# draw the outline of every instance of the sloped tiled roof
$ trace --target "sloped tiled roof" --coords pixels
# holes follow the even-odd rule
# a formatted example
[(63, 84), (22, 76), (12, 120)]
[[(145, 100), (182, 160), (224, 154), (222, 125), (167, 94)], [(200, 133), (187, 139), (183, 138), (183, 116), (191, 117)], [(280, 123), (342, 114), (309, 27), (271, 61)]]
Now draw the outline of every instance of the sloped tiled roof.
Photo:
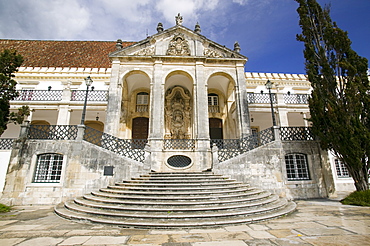
[[(24, 60), (22, 67), (71, 67), (94, 68), (109, 68), (111, 65), (108, 54), (116, 50), (116, 41), (56, 41), (34, 40), (8, 40), (0, 39), (0, 53), (5, 49), (14, 49), (23, 56)], [(125, 47), (134, 44), (134, 42), (124, 42), (121, 44)]]

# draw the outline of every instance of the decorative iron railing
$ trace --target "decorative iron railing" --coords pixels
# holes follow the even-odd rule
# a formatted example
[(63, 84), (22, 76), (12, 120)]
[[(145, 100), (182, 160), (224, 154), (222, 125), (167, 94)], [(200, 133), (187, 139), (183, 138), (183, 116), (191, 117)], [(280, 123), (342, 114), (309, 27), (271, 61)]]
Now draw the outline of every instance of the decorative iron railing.
[(222, 162), (237, 156), (241, 154), (249, 151), (260, 146), (271, 142), (275, 140), (274, 135), (273, 128), (268, 128), (264, 130), (255, 134), (253, 134), (241, 139), (212, 139), (210, 143), (212, 147), (215, 144), (218, 148), (218, 161)]
[[(270, 98), (269, 93), (247, 93), (247, 100), (249, 104), (266, 104), (270, 103)], [(272, 94), (273, 103), (275, 103), (277, 102), (276, 95), (277, 94), (273, 93)]]
[[(88, 92), (88, 96), (87, 100), (90, 101), (107, 101), (108, 99), (108, 91), (104, 90), (93, 90)], [(85, 99), (86, 94), (86, 90), (72, 90), (71, 101), (84, 101)]]
[(195, 148), (195, 140), (193, 139), (164, 139), (163, 149), (167, 150), (171, 149), (176, 150), (180, 150), (178, 149), (185, 150), (194, 150)]
[(0, 138), (0, 150), (8, 150), (12, 149), (12, 146), (15, 140), (15, 138)]
[(280, 137), (282, 141), (311, 141), (315, 140), (315, 136), (314, 136), (310, 127), (280, 127)]
[(31, 139), (54, 140), (75, 140), (77, 137), (77, 125), (30, 125), (29, 127), (28, 134), (28, 138)]
[(309, 96), (308, 94), (285, 94), (283, 95), (284, 99), (284, 102), (287, 104), (308, 104), (308, 100)]
[(17, 91), (19, 94), (19, 96), (12, 100), (17, 101), (58, 101), (62, 100), (62, 95), (63, 91), (61, 90), (21, 90)]
[(105, 133), (99, 131), (89, 127), (86, 127), (84, 136), (84, 140), (96, 145), (113, 152), (131, 159), (141, 162), (143, 162), (145, 157), (145, 151), (143, 150), (147, 142), (147, 139), (121, 139)]

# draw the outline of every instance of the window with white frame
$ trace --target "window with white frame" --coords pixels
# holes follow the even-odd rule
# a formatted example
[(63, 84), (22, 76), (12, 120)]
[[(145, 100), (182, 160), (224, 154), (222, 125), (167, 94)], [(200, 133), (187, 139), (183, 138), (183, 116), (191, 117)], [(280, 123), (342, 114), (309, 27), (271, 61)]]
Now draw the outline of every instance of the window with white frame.
[(310, 179), (308, 166), (307, 157), (305, 154), (294, 153), (292, 154), (287, 154), (285, 157), (286, 168), (287, 176), (288, 180), (308, 180)]
[(211, 106), (218, 106), (218, 95), (214, 93), (210, 93), (212, 94), (208, 94), (208, 105)]
[(337, 177), (340, 178), (349, 178), (350, 176), (349, 172), (348, 171), (348, 170), (344, 164), (340, 159), (337, 158), (334, 160), (336, 169)]
[(148, 112), (149, 96), (149, 94), (145, 92), (141, 92), (137, 94), (136, 99), (136, 112)]
[(59, 183), (61, 179), (63, 160), (63, 155), (59, 154), (52, 153), (48, 153), (46, 154), (42, 154), (37, 156), (37, 160), (34, 178), (33, 181), (35, 183)]

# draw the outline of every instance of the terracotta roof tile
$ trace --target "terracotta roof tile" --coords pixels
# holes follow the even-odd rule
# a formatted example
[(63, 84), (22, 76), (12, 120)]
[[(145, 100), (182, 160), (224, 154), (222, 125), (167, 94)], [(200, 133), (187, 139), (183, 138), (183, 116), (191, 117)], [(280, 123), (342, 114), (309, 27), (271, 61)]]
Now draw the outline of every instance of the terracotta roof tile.
[[(107, 68), (111, 67), (111, 63), (107, 54), (116, 50), (116, 41), (56, 41), (34, 40), (8, 40), (0, 39), (0, 53), (5, 49), (14, 49), (25, 58), (22, 66), (27, 67), (72, 67), (95, 68)], [(124, 48), (135, 43), (134, 42), (123, 42), (122, 44)]]

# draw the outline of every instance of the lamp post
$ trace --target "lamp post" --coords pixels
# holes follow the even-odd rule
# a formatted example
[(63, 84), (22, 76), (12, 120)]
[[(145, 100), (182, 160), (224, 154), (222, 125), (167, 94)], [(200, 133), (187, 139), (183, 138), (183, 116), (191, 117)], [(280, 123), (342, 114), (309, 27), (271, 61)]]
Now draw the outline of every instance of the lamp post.
[(273, 85), (273, 83), (269, 80), (268, 80), (265, 85), (268, 90), (270, 99), (270, 103), (271, 107), (272, 118), (273, 126), (276, 126), (275, 113), (274, 115), (273, 100), (271, 90), (271, 89)]
[(91, 85), (93, 81), (89, 75), (86, 79), (85, 77), (85, 82), (87, 87), (86, 90), (85, 98), (84, 102), (83, 113), (82, 111), (81, 125), (84, 125), (85, 117), (86, 113), (86, 109), (88, 94), (89, 86)]

